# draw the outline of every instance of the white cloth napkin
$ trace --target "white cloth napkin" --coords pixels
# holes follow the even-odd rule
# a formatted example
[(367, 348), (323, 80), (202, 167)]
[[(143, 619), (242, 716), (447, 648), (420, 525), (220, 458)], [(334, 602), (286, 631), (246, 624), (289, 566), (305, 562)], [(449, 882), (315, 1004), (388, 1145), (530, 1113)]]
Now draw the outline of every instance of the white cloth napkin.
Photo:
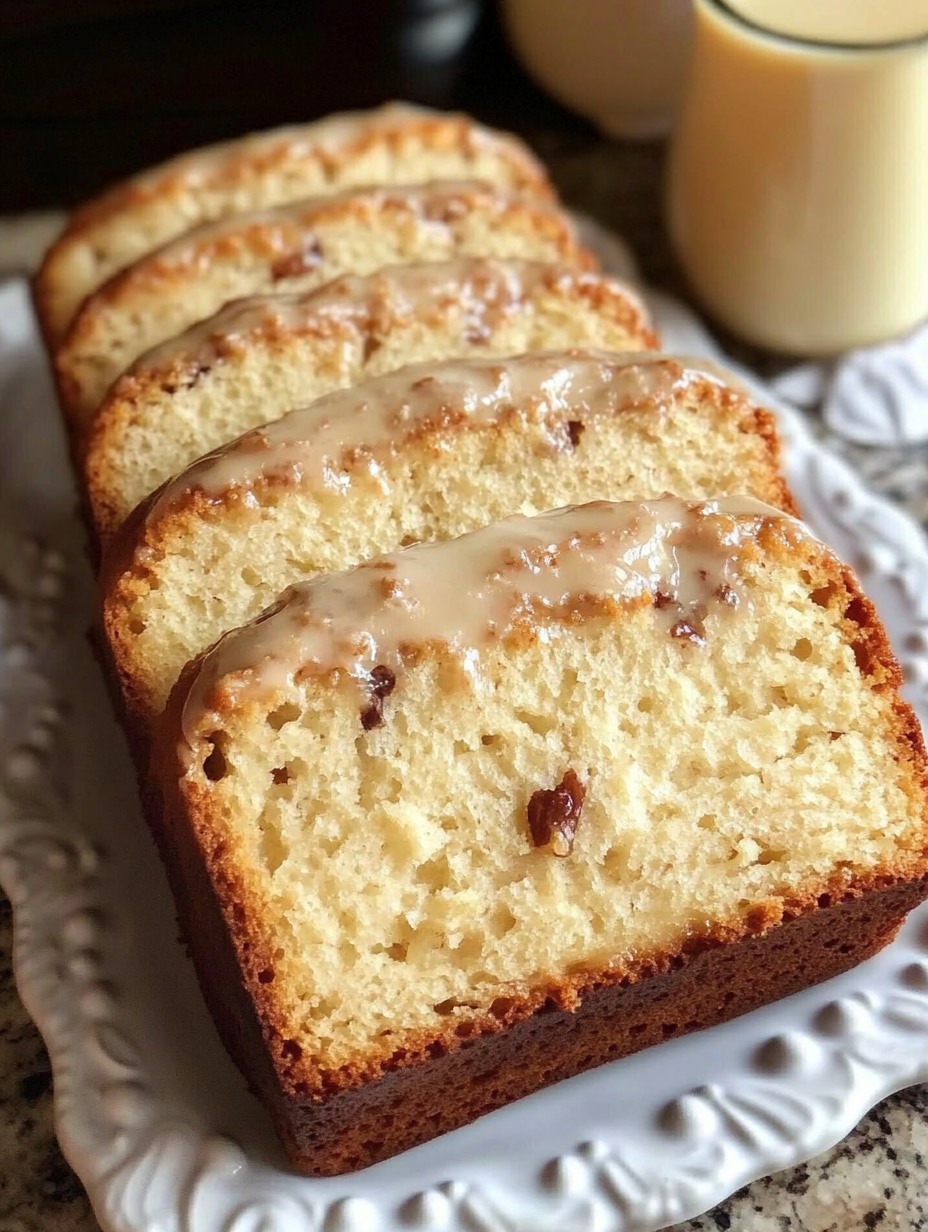
[[(827, 426), (838, 436), (858, 444), (886, 447), (928, 443), (928, 319), (910, 334), (880, 345), (854, 350), (831, 362), (804, 362), (767, 381), (767, 386), (782, 402), (806, 409), (820, 408)], [(670, 296), (648, 290), (646, 295), (667, 348), (683, 353), (704, 354), (708, 335), (691, 311)], [(581, 239), (597, 253), (610, 273), (636, 282), (638, 274), (632, 252), (619, 238), (589, 218), (580, 218)], [(717, 343), (710, 348), (719, 354)]]

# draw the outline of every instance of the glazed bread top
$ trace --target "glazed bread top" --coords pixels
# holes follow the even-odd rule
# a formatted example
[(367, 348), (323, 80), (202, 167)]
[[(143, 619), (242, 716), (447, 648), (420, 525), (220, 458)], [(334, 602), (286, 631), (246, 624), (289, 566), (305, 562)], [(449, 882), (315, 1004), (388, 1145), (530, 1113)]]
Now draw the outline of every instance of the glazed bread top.
[(184, 665), (227, 629), (251, 619), (287, 585), (313, 574), (341, 569), (402, 543), (449, 538), (508, 515), (592, 498), (656, 497), (669, 490), (694, 498), (745, 492), (790, 510), (793, 505), (778, 468), (777, 438), (771, 415), (697, 366), (655, 353), (619, 355), (586, 351), (416, 365), (332, 394), (198, 461), (139, 507), (118, 532), (106, 557), (103, 623), (129, 711), (146, 729), (160, 711)]
[(217, 894), (240, 969), (284, 1093), (320, 1098), (459, 1047), (469, 1036), (495, 1032), (549, 1003), (574, 1009), (586, 990), (667, 970), (690, 946), (733, 942), (818, 905), (926, 874), (925, 757), (915, 718), (895, 693), (900, 675), (874, 613), (849, 572), (792, 519), (742, 499), (691, 505), (671, 498), (628, 506), (599, 504), (504, 522), (454, 541), (411, 548), (295, 587), (254, 623), (228, 636), (189, 669), (174, 694), (158, 742), (160, 779), (173, 823), (190, 831)]
[(311, 290), (346, 272), (365, 274), (387, 265), (473, 256), (560, 261), (586, 268), (596, 264), (577, 242), (572, 223), (565, 214), (550, 205), (506, 194), (486, 185), (470, 182), (438, 182), (426, 185), (365, 188), (323, 198), (309, 199), (254, 214), (243, 214), (194, 229), (123, 271), (85, 302), (55, 357), (55, 369), (66, 412), (79, 426), (87, 423), (114, 379), (140, 354), (217, 311), (230, 299), (267, 291)]
[[(214, 717), (214, 698), (232, 676), (235, 706), (272, 697), (299, 677), (346, 678), (357, 690), (361, 726), (384, 716), (364, 714), (387, 668), (394, 680), (406, 663), (435, 645), (458, 660), (464, 673), (479, 686), (482, 656), (496, 645), (540, 638), (542, 630), (574, 618), (657, 600), (655, 622), (670, 637), (696, 642), (709, 605), (738, 609), (749, 600), (738, 570), (745, 544), (755, 542), (760, 529), (768, 520), (787, 526), (781, 511), (749, 497), (734, 497), (693, 505), (669, 496), (650, 502), (593, 502), (530, 517), (516, 515), (444, 543), (417, 545), (287, 589), (280, 600), (249, 625), (224, 637), (205, 657), (186, 698), (182, 716), (183, 741), (194, 751)], [(805, 533), (799, 522), (786, 528), (787, 537), (801, 538)]]
[(230, 214), (267, 207), (360, 184), (425, 182), (429, 180), (477, 178), (510, 190), (547, 198), (553, 195), (542, 167), (518, 139), (484, 128), (464, 116), (438, 113), (393, 103), (374, 111), (332, 116), (310, 124), (273, 130), (188, 153), (121, 183), (75, 212), (66, 230), (47, 255), (35, 282), (36, 299), (49, 345), (57, 346), (81, 301), (121, 269), (192, 226)]
[(615, 350), (649, 348), (656, 340), (643, 307), (630, 289), (610, 279), (560, 264), (468, 258), (454, 261), (392, 266), (367, 276), (346, 275), (308, 294), (262, 296), (238, 301), (142, 357), (115, 384), (94, 419), (85, 460), (86, 483), (97, 531), (104, 543), (137, 503), (199, 456), (334, 389), (355, 385), (413, 362), (454, 357), (499, 356), (582, 345)]
[(240, 495), (275, 480), (338, 493), (352, 482), (351, 471), (376, 471), (392, 453), (410, 446), (435, 427), (449, 428), (452, 435), (466, 426), (480, 427), (510, 416), (540, 423), (554, 452), (574, 452), (590, 420), (644, 407), (658, 415), (693, 391), (711, 402), (713, 385), (722, 396), (729, 393), (721, 374), (711, 363), (650, 352), (611, 354), (586, 348), (573, 351), (525, 354), (506, 359), (495, 358), (410, 365), (359, 386), (336, 391), (210, 453), (164, 485), (145, 507), (145, 521), (148, 526), (191, 496), (219, 502), (228, 494)]

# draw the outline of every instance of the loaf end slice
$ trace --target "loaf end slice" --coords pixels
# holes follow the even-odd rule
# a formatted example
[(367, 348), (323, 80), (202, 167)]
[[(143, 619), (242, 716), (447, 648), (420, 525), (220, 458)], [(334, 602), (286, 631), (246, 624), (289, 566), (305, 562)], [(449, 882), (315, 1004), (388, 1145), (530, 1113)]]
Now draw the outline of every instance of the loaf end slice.
[(440, 113), (393, 103), (374, 111), (332, 116), (314, 123), (264, 132), (183, 155), (116, 186), (75, 212), (63, 234), (49, 251), (33, 285), (37, 308), (49, 347), (57, 348), (81, 302), (121, 269), (195, 225), (226, 216), (364, 184), (425, 182), (440, 179), (480, 179), (508, 190), (548, 199), (554, 198), (543, 167), (517, 138), (482, 127), (466, 116)]
[(164, 808), (157, 822), (199, 976), (228, 1046), (270, 1109), (294, 1167), (322, 1175), (365, 1166), (556, 1080), (655, 1042), (709, 1025), (832, 975), (880, 948), (926, 891), (926, 760), (915, 716), (897, 694), (900, 675), (874, 611), (849, 571), (795, 521), (745, 499), (692, 504), (672, 498), (643, 504), (591, 506), (502, 523), (449, 543), (423, 545), (291, 589), (256, 622), (228, 636), (186, 671), (165, 714), (155, 766)]

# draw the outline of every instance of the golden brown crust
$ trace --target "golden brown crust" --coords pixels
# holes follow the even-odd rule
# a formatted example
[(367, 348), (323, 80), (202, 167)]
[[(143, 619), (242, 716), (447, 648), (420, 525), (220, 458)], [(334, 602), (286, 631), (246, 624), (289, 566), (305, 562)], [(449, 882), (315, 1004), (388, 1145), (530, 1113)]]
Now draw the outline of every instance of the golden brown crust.
[[(685, 937), (675, 946), (605, 970), (555, 979), (510, 996), (487, 1012), (457, 1013), (443, 1030), (410, 1032), (394, 1037), (392, 1055), (365, 1055), (333, 1071), (320, 1071), (287, 1035), (275, 999), (273, 956), (255, 923), (255, 905), (226, 845), (221, 821), (211, 817), (211, 798), (194, 784), (181, 785), (184, 767), (172, 738), (180, 730), (183, 705), (200, 665), (191, 663), (173, 693), (164, 717), (156, 773), (162, 794), (151, 816), (178, 898), (181, 918), (212, 1013), (231, 1053), (268, 1106), (294, 1165), (312, 1174), (335, 1174), (378, 1161), (551, 1083), (668, 1038), (717, 1023), (837, 974), (876, 952), (891, 939), (906, 913), (928, 894), (928, 763), (917, 719), (908, 704), (894, 697), (891, 722), (903, 784), (925, 821), (923, 849), (901, 854), (892, 864), (849, 882), (843, 872), (829, 872), (783, 901), (758, 901), (746, 916)], [(896, 689), (900, 671), (876, 615), (853, 575), (815, 541), (797, 541), (772, 522), (762, 529), (758, 544), (765, 557), (803, 559), (818, 602), (841, 613), (862, 674), (880, 694)], [(441, 1097), (453, 1083), (454, 1102)], [(210, 700), (222, 711), (221, 694)]]
[[(389, 151), (418, 142), (423, 149), (469, 150), (482, 141), (492, 141), (507, 165), (513, 189), (547, 201), (556, 198), (543, 167), (517, 138), (479, 127), (468, 116), (397, 109), (396, 123), (386, 128), (380, 125), (359, 128), (334, 148), (321, 145), (306, 151), (306, 137), (312, 138), (313, 126), (273, 131), (183, 155), (149, 171), (121, 182), (74, 211), (65, 229), (47, 253), (33, 283), (33, 296), (45, 340), (51, 351), (59, 344), (68, 322), (61, 305), (61, 283), (67, 279), (67, 265), (78, 248), (91, 244), (95, 235), (105, 235), (107, 228), (133, 218), (142, 208), (179, 198), (186, 193), (226, 193), (280, 172), (297, 159), (315, 158), (328, 181), (337, 181), (338, 167), (362, 156), (373, 147), (384, 145)], [(201, 169), (194, 182), (190, 175), (205, 154), (213, 163), (207, 175)], [(294, 137), (303, 141), (303, 148), (294, 152)], [(194, 221), (205, 220), (205, 213)]]

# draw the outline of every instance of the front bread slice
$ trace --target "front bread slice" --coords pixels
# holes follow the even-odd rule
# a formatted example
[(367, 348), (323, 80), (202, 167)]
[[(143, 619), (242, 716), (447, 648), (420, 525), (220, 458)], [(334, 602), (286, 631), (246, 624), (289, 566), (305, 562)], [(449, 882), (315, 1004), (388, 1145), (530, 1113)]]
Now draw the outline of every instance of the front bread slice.
[(249, 210), (261, 209), (362, 184), (426, 182), (439, 179), (480, 179), (506, 190), (548, 199), (554, 197), (543, 168), (518, 138), (482, 127), (468, 117), (394, 104), (371, 111), (334, 115), (315, 123), (266, 131), (185, 154), (119, 184), (75, 212), (63, 234), (48, 252), (35, 281), (35, 299), (46, 338), (52, 350), (60, 343), (81, 302), (117, 272), (195, 225)]
[(451, 542), (415, 547), (293, 588), (256, 622), (228, 636), (187, 671), (172, 698), (155, 749), (162, 808), (153, 813), (204, 990), (229, 1047), (270, 1110), (295, 1168), (331, 1174), (371, 1164), (558, 1079), (664, 1039), (710, 1025), (839, 972), (884, 945), (926, 889), (925, 753), (914, 714), (897, 696), (900, 675), (875, 614), (849, 571), (793, 520), (748, 500), (688, 504), (669, 498), (644, 504), (592, 506), (503, 522)]

